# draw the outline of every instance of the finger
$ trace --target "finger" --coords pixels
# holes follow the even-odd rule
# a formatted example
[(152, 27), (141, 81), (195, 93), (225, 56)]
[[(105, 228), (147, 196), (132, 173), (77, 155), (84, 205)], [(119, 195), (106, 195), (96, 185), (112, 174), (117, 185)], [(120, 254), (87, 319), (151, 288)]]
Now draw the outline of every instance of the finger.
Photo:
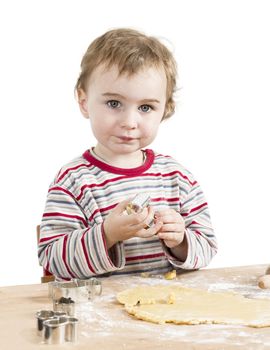
[(135, 232), (147, 227), (149, 228), (149, 227), (153, 225), (154, 221), (154, 209), (151, 207), (147, 207), (146, 209), (145, 207), (141, 213), (133, 213), (129, 215), (129, 216), (130, 221), (129, 222), (132, 226), (131, 230), (132, 229)]
[(155, 235), (156, 234), (151, 231), (145, 229), (141, 229), (143, 230), (137, 231), (136, 236), (137, 237), (143, 238), (147, 238), (155, 236)]
[(179, 245), (181, 242), (178, 242), (174, 240), (163, 240), (167, 247), (169, 248), (173, 248)]
[[(128, 224), (126, 225), (128, 230), (132, 235), (137, 236), (137, 234), (140, 230), (142, 234), (149, 235), (143, 231), (145, 231), (147, 230), (150, 236), (157, 233), (160, 229), (162, 225), (162, 222), (154, 223), (152, 219), (146, 220), (144, 220), (138, 223), (134, 223), (134, 221), (130, 221), (130, 217), (132, 215), (127, 215), (127, 216), (126, 220), (129, 220), (127, 223), (127, 221), (124, 221)], [(150, 227), (152, 229), (149, 231)], [(147, 225), (150, 224), (151, 222), (151, 225)], [(152, 232), (153, 229), (153, 234)]]
[(176, 213), (178, 213), (175, 209), (167, 208), (162, 210), (157, 210), (156, 213), (162, 216), (165, 215), (170, 215)]
[(184, 231), (184, 226), (182, 224), (174, 223), (172, 224), (163, 224), (160, 230), (160, 232), (180, 232)]
[(162, 222), (159, 222), (149, 228), (142, 228), (142, 229), (137, 231), (136, 234), (137, 237), (145, 238), (153, 236), (157, 234), (160, 229), (162, 225)]
[(126, 209), (127, 205), (130, 203), (131, 199), (132, 198), (129, 198), (120, 202), (115, 206), (113, 210), (115, 213), (119, 214), (123, 213)]
[(176, 211), (172, 209), (168, 208), (168, 209), (161, 210), (157, 210), (155, 213), (156, 215), (162, 217), (160, 216), (164, 217), (169, 215), (169, 216), (174, 214), (175, 212), (176, 214)]
[(181, 243), (183, 241), (184, 235), (184, 231), (183, 233), (177, 232), (159, 232), (158, 234), (158, 238), (168, 241), (172, 241)]
[(145, 208), (139, 213), (135, 213), (129, 214), (129, 217), (131, 221), (133, 226), (139, 225), (139, 226), (145, 222), (147, 220), (148, 216), (148, 210), (149, 209)]
[(147, 210), (148, 210), (148, 214), (145, 220), (144, 221), (145, 226), (148, 228), (149, 228), (158, 222), (160, 222), (162, 221), (160, 220), (157, 221), (155, 218), (155, 212), (153, 208), (154, 207), (148, 207)]
[(184, 221), (184, 220), (181, 216), (181, 215), (174, 211), (172, 211), (172, 212), (161, 215), (157, 215), (155, 212), (155, 217), (158, 219), (162, 220), (165, 223), (183, 223)]

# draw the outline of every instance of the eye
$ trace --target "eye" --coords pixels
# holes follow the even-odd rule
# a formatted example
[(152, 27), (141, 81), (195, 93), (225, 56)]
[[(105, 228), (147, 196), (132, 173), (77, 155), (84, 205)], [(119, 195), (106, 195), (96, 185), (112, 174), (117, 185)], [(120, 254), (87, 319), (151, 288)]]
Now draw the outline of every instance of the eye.
[(145, 113), (147, 113), (151, 111), (152, 110), (153, 110), (152, 106), (145, 104), (146, 105), (141, 105), (139, 108), (139, 110)]
[(114, 109), (119, 108), (121, 104), (120, 103), (119, 101), (115, 100), (110, 100), (105, 103), (111, 108)]

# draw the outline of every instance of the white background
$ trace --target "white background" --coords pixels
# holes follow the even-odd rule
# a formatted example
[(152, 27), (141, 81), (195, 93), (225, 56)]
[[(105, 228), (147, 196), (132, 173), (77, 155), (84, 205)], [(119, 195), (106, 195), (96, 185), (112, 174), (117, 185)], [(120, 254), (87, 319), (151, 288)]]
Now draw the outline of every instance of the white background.
[(178, 106), (176, 114), (168, 121), (161, 125), (159, 135), (152, 147), (158, 151), (175, 157), (192, 172), (201, 185), (208, 200), (213, 222), (219, 242), (219, 252), (209, 267), (270, 263), (269, 250), (269, 187), (270, 169), (269, 165), (270, 67), (270, 12), (266, 1), (215, 0), (183, 1), (179, 0), (93, 1), (73, 0), (19, 1), (9, 0), (0, 4), (0, 81), (1, 203), (0, 285), (39, 283), (42, 272), (37, 260), (35, 226), (40, 223), (49, 184), (61, 166), (94, 144), (88, 121), (81, 116), (74, 97), (73, 90), (79, 71), (80, 60), (90, 42), (108, 29), (124, 26), (132, 27), (165, 40), (174, 53), (179, 66), (179, 91), (177, 95)]

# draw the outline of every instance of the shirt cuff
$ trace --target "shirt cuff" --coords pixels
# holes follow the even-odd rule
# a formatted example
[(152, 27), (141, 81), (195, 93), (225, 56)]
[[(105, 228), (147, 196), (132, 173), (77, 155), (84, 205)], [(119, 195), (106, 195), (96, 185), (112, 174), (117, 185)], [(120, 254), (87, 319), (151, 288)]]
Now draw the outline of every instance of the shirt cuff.
[(124, 246), (123, 242), (118, 242), (108, 250), (106, 240), (105, 233), (103, 224), (103, 222), (101, 226), (101, 230), (103, 245), (103, 251), (104, 261), (106, 265), (106, 270), (109, 271), (113, 271), (124, 268), (125, 264)]
[(188, 230), (186, 230), (187, 250), (187, 257), (185, 261), (181, 261), (174, 256), (171, 251), (170, 248), (167, 247), (163, 241), (162, 240), (163, 249), (168, 260), (171, 264), (173, 266), (176, 268), (186, 269), (189, 270), (194, 268), (193, 259), (192, 253), (190, 248), (191, 246), (190, 236)]

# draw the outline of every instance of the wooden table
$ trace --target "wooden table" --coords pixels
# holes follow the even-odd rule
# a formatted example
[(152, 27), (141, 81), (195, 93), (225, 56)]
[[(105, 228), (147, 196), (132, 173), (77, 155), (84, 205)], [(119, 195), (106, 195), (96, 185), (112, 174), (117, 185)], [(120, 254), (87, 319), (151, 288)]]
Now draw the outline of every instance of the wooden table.
[(61, 345), (49, 345), (42, 343), (42, 339), (37, 335), (35, 313), (42, 309), (52, 309), (52, 303), (48, 295), (48, 284), (29, 285), (5, 287), (0, 288), (0, 346), (1, 350), (62, 349), (126, 350), (133, 349), (183, 349), (187, 350), (194, 349), (220, 350), (227, 349), (255, 350), (270, 349), (270, 328), (253, 328), (237, 326), (217, 325), (182, 326), (169, 324), (163, 325), (154, 324), (134, 319), (125, 312), (122, 306), (117, 303), (115, 299), (116, 292), (141, 284), (158, 284), (175, 283), (191, 287), (207, 289), (213, 291), (235, 291), (248, 297), (265, 298), (270, 298), (270, 290), (262, 290), (257, 287), (257, 278), (266, 271), (266, 265), (211, 269), (180, 273), (175, 280), (167, 281), (161, 276), (146, 278), (138, 276), (102, 278), (103, 291), (102, 295), (91, 302), (82, 303), (77, 305), (76, 313), (79, 320), (79, 338), (77, 343), (65, 343)]

